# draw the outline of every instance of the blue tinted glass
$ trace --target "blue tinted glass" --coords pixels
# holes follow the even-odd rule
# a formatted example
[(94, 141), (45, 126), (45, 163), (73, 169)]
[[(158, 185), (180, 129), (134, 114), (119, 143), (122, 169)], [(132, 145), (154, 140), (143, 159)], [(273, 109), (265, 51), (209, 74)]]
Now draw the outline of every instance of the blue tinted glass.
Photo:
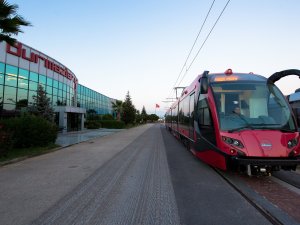
[(53, 84), (53, 79), (48, 77), (47, 78), (47, 84), (48, 86), (52, 86)]
[(53, 80), (53, 87), (58, 88), (58, 81), (57, 80)]
[(5, 78), (5, 85), (7, 86), (11, 86), (16, 87), (17, 85), (17, 76), (10, 76), (6, 75)]
[(8, 75), (17, 77), (18, 72), (18, 68), (14, 66), (6, 65), (6, 74)]
[(57, 104), (57, 96), (53, 96), (52, 101), (54, 106), (58, 105)]
[(30, 80), (33, 81), (38, 82), (38, 74), (33, 72), (30, 72)]
[(63, 88), (63, 83), (59, 82), (58, 81), (59, 87), (59, 89), (62, 90)]
[(23, 79), (19, 78), (18, 81), (18, 86), (19, 88), (23, 88), (27, 89), (28, 87), (28, 80), (27, 79)]
[(18, 89), (17, 97), (17, 101), (24, 100), (24, 99), (27, 100), (28, 96), (27, 97), (28, 93), (28, 90), (24, 89)]
[(24, 69), (21, 69), (20, 67), (19, 72), (19, 78), (28, 79), (29, 77), (29, 71), (28, 71)]
[(42, 75), (39, 75), (39, 83), (44, 84), (46, 84), (46, 76)]
[(58, 95), (58, 89), (53, 87), (53, 93), (54, 95)]
[(29, 89), (35, 91), (37, 90), (38, 84), (37, 82), (29, 81)]
[(3, 84), (4, 82), (4, 75), (5, 65), (2, 63), (0, 63), (0, 84)]
[(47, 85), (46, 90), (47, 93), (52, 95), (53, 91), (52, 93), (52, 86), (48, 86)]
[(62, 90), (60, 90), (58, 91), (58, 95), (61, 99), (63, 96)]
[(16, 89), (15, 87), (11, 87), (5, 86), (4, 89), (5, 87), (4, 92), (4, 103), (15, 104), (16, 100)]
[(4, 74), (0, 73), (0, 85), (3, 84), (4, 84)]

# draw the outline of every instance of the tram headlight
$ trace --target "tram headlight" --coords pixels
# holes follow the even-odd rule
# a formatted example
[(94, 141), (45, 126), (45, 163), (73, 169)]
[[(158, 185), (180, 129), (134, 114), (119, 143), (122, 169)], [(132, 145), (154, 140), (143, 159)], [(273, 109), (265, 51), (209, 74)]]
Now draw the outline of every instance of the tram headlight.
[(230, 145), (231, 145), (235, 146), (239, 148), (243, 148), (244, 147), (241, 141), (239, 141), (239, 140), (228, 137), (222, 136), (222, 140), (226, 143)]
[(289, 140), (287, 144), (288, 146), (288, 148), (292, 148), (296, 146), (298, 144), (298, 140), (296, 138), (294, 139)]

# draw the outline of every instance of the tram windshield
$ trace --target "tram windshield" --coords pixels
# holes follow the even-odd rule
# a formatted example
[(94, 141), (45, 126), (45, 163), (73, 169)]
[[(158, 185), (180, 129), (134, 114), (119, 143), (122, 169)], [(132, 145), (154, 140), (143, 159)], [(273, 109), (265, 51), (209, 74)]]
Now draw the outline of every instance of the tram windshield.
[(244, 82), (219, 82), (211, 83), (218, 114), (221, 130), (231, 132), (247, 129), (264, 129), (279, 130), (287, 132), (295, 132), (296, 128), (289, 106), (285, 98), (277, 87), (273, 84), (268, 84), (265, 82)]

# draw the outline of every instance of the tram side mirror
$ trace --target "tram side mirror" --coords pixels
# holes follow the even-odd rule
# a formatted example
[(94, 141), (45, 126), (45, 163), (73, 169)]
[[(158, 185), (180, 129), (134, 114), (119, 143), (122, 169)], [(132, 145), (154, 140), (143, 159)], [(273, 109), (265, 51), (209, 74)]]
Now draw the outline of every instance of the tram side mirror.
[(201, 94), (206, 94), (208, 91), (208, 78), (207, 77), (203, 77), (201, 80), (201, 91), (200, 89)]

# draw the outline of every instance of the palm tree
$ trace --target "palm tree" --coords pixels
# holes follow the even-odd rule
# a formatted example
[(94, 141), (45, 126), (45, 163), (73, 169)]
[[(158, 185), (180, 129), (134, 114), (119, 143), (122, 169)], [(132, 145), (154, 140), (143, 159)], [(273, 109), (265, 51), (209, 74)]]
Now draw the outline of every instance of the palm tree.
[(116, 102), (111, 102), (112, 104), (112, 109), (115, 110), (113, 111), (117, 113), (117, 120), (120, 121), (121, 119), (121, 114), (123, 110), (123, 102), (120, 100), (116, 100)]
[(18, 5), (15, 4), (11, 5), (5, 0), (0, 0), (0, 42), (2, 41), (6, 41), (9, 45), (14, 45), (16, 41), (16, 39), (11, 37), (11, 35), (18, 35), (19, 32), (24, 32), (19, 28), (22, 26), (30, 26), (31, 24), (16, 13), (17, 9), (18, 9)]

